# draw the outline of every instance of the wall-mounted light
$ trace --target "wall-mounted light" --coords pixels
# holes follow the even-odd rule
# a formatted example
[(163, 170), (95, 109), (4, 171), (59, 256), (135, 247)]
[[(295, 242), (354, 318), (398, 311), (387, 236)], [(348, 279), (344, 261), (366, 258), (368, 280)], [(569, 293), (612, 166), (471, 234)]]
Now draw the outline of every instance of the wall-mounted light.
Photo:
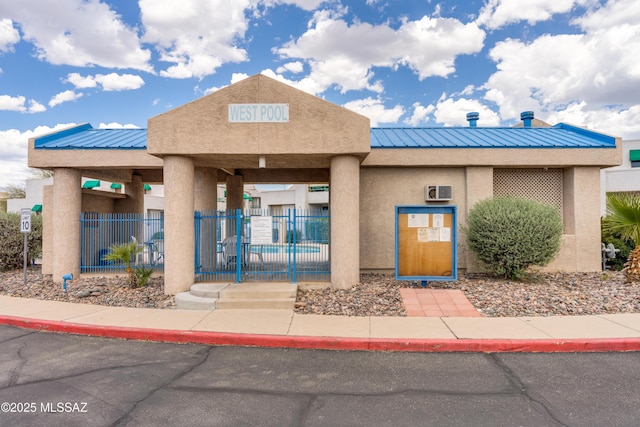
[(266, 160), (265, 156), (260, 156), (259, 159), (259, 168), (266, 168)]

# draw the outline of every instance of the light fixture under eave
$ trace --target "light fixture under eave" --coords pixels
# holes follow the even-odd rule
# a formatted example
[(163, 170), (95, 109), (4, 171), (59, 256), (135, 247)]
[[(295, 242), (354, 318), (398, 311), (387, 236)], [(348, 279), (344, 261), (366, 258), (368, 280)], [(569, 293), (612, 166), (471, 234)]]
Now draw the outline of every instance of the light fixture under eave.
[(260, 156), (259, 159), (259, 168), (266, 168), (266, 160), (265, 156)]

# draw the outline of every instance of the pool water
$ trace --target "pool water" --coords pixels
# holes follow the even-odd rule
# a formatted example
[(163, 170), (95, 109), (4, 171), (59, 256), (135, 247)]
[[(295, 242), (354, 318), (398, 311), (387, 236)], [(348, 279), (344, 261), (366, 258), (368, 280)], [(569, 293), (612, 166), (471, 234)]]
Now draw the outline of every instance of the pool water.
[(295, 253), (300, 254), (305, 254), (320, 253), (320, 247), (316, 246), (286, 245), (255, 245), (251, 247), (251, 252), (256, 253), (271, 254), (290, 253), (294, 252), (295, 247)]

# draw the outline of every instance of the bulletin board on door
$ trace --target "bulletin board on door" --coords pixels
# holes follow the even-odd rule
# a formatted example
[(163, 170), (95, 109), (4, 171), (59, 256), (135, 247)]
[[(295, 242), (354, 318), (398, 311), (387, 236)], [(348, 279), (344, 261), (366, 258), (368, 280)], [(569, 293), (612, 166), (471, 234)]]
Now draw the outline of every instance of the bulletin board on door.
[(449, 281), (457, 280), (457, 211), (456, 206), (396, 206), (396, 279), (400, 280)]

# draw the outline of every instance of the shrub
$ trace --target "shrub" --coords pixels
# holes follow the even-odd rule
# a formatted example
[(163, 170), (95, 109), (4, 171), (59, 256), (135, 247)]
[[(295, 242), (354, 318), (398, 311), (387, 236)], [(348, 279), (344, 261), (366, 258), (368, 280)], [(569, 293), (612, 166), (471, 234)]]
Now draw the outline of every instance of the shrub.
[(136, 254), (141, 252), (142, 248), (138, 246), (137, 241), (131, 241), (133, 242), (112, 245), (109, 249), (109, 251), (103, 258), (104, 261), (110, 261), (125, 264), (128, 276), (128, 280), (130, 288), (135, 288), (139, 286), (138, 277), (134, 268), (134, 258)]
[[(12, 213), (0, 212), (0, 271), (7, 271), (22, 268), (24, 260), (23, 252), (24, 244), (24, 235), (20, 231), (20, 214), (16, 213)], [(42, 251), (42, 216), (31, 215), (31, 232), (27, 234), (28, 252), (28, 256), (30, 260), (40, 256)]]
[(469, 247), (486, 269), (497, 275), (513, 279), (522, 279), (527, 268), (534, 265), (543, 266), (549, 263), (559, 252), (562, 234), (562, 221), (559, 214), (553, 207), (530, 200), (515, 198), (497, 198), (483, 200), (472, 207), (468, 215), (467, 225), (464, 229)]
[(635, 246), (632, 239), (622, 237), (619, 232), (607, 228), (607, 219), (603, 218), (601, 222), (601, 241), (606, 244), (612, 243), (615, 248), (620, 250), (620, 252), (616, 254), (616, 258), (607, 258), (607, 266), (616, 271), (622, 270), (631, 252)]

